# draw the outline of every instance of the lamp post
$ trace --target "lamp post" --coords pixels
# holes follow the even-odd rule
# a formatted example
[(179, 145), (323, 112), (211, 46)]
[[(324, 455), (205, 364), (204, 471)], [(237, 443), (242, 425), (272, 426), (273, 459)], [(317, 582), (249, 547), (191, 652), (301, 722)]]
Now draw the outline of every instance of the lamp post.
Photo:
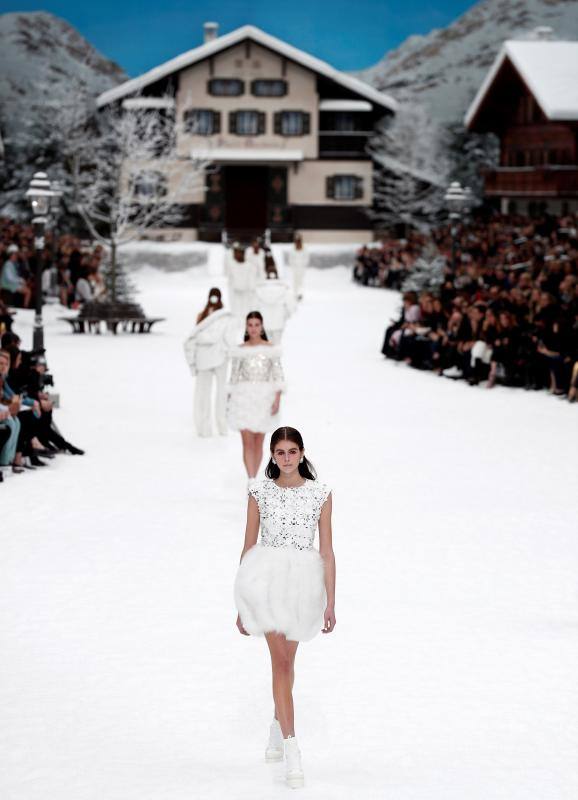
[(463, 189), (460, 183), (456, 181), (451, 183), (447, 190), (444, 198), (449, 211), (449, 215), (451, 228), (452, 244), (451, 261), (452, 271), (455, 272), (456, 264), (456, 239), (458, 231), (458, 225), (461, 219), (463, 209), (468, 199), (467, 191)]
[(43, 296), (42, 289), (42, 259), (45, 243), (44, 236), (51, 199), (53, 195), (50, 182), (45, 172), (37, 172), (32, 176), (26, 195), (30, 203), (33, 215), (32, 222), (34, 230), (34, 244), (36, 260), (35, 302), (35, 312), (33, 336), (33, 350), (44, 350), (44, 337), (42, 313)]

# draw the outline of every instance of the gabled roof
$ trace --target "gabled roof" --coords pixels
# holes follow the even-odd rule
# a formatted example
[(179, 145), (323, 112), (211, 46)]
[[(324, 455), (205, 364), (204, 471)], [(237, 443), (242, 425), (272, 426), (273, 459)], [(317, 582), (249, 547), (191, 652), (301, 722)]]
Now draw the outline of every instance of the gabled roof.
[(327, 78), (379, 106), (390, 111), (397, 111), (398, 105), (394, 99), (363, 82), (336, 69), (327, 63), (298, 49), (252, 25), (245, 25), (227, 34), (218, 37), (178, 56), (139, 76), (101, 94), (97, 99), (97, 106), (101, 107), (139, 91), (161, 79), (184, 69), (243, 41), (249, 39), (268, 48), (314, 72)]
[(509, 60), (522, 78), (546, 117), (550, 120), (578, 120), (578, 41), (562, 41), (510, 40), (505, 42), (477, 93), (464, 118), (465, 126), (469, 127), (482, 105), (505, 61)]

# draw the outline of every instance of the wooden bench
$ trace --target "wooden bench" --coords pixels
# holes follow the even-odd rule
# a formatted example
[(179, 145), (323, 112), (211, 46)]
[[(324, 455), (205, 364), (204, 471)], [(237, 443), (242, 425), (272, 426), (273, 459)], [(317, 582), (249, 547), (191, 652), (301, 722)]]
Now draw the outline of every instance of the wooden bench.
[(98, 317), (59, 317), (59, 319), (67, 322), (72, 326), (73, 333), (80, 334), (93, 332), (99, 334), (101, 333), (101, 324), (104, 323), (106, 329), (116, 335), (120, 325), (120, 329), (125, 332), (136, 333), (149, 333), (155, 323), (164, 321), (166, 318), (132, 318), (114, 317), (105, 319)]

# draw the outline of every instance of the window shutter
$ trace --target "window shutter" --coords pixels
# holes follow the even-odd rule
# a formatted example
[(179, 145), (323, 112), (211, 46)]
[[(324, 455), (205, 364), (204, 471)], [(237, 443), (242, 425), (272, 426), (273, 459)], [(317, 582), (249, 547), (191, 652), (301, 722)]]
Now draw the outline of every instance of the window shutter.
[(217, 111), (213, 111), (213, 134), (220, 133), (221, 131), (221, 114)]
[(278, 135), (282, 135), (282, 112), (274, 112), (274, 133)]
[(334, 176), (328, 176), (326, 179), (326, 198), (335, 198), (335, 181)]
[(237, 112), (231, 111), (233, 112), (229, 112), (229, 132), (235, 134), (237, 133)]
[(354, 199), (359, 199), (363, 198), (363, 178), (356, 176), (355, 179), (354, 195)]
[(311, 115), (307, 112), (302, 112), (302, 135), (306, 135), (310, 134), (311, 126), (310, 122), (311, 120)]
[(266, 116), (265, 112), (258, 112), (258, 134), (260, 135), (265, 133), (266, 127)]

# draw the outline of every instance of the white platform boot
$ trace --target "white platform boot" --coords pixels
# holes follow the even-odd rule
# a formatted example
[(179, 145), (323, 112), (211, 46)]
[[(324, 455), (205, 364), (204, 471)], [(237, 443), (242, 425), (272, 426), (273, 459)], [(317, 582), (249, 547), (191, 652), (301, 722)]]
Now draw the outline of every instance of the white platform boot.
[(301, 788), (304, 784), (304, 775), (301, 763), (301, 756), (297, 741), (295, 737), (290, 737), (284, 740), (284, 744), (286, 764), (286, 784), (292, 788)]
[(284, 756), (284, 743), (282, 731), (278, 720), (274, 718), (270, 727), (269, 741), (265, 753), (265, 760), (268, 762), (275, 762), (282, 761)]

